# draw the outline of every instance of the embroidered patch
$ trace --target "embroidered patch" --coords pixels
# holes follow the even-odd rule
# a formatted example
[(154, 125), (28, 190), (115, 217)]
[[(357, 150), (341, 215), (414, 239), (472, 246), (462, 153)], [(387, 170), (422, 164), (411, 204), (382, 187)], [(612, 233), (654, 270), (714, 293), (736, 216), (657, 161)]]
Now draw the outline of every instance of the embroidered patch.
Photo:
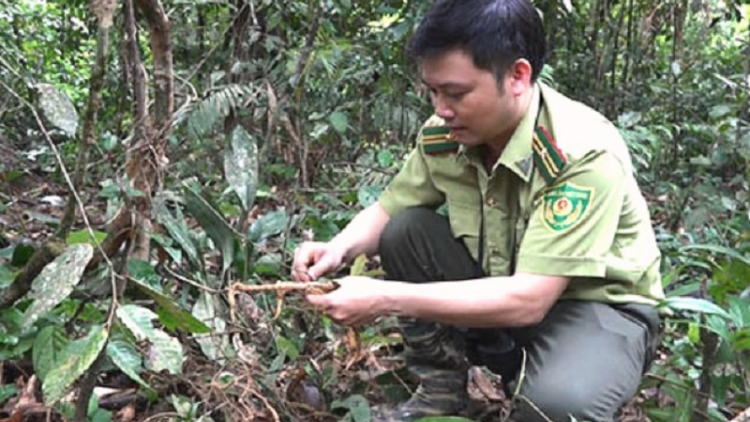
[(543, 207), (542, 219), (544, 224), (550, 229), (556, 232), (560, 232), (568, 230), (578, 224), (587, 211), (594, 194), (594, 189), (581, 187), (568, 182), (552, 188), (543, 195)]

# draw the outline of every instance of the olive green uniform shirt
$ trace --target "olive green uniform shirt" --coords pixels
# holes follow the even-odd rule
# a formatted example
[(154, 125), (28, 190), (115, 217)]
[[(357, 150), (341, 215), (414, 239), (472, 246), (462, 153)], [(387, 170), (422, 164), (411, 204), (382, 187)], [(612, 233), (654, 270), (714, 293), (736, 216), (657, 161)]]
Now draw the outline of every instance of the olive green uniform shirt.
[[(571, 282), (561, 298), (602, 301), (616, 303), (629, 302), (655, 304), (664, 297), (659, 274), (660, 253), (655, 240), (646, 203), (635, 180), (628, 150), (617, 130), (606, 118), (584, 105), (567, 98), (541, 83), (537, 83), (526, 114), (490, 173), (486, 172), (480, 148), (460, 147), (457, 152), (426, 153), (424, 131), (403, 167), (378, 200), (390, 216), (407, 208), (421, 206), (436, 209), (446, 203), (453, 234), (463, 240), (473, 257), (477, 260), (480, 229), (483, 219), (485, 247), (483, 267), (487, 276), (507, 276), (517, 272), (571, 277)], [(534, 142), (535, 128), (544, 127), (552, 142), (545, 148)], [(444, 125), (443, 120), (433, 115), (425, 124), (425, 128)]]

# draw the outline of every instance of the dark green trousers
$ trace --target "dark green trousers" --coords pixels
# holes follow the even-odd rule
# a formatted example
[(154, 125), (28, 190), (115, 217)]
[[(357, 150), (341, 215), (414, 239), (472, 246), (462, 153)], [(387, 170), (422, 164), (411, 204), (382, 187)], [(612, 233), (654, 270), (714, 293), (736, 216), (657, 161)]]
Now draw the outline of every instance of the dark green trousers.
[[(431, 371), (456, 370), (458, 374), (472, 364), (487, 367), (503, 376), (513, 392), (513, 410), (509, 420), (516, 422), (568, 422), (571, 415), (581, 421), (609, 422), (614, 420), (620, 408), (636, 393), (642, 377), (655, 352), (659, 339), (659, 318), (655, 307), (633, 304), (616, 306), (604, 303), (584, 301), (558, 301), (539, 325), (509, 329), (477, 329), (442, 325), (431, 321), (403, 318), (401, 322), (406, 350), (406, 362), (416, 374), (429, 376)], [(392, 217), (381, 238), (379, 248), (384, 269), (388, 279), (419, 283), (423, 282), (463, 280), (481, 276), (481, 271), (460, 239), (454, 238), (447, 219), (427, 209), (414, 208)]]

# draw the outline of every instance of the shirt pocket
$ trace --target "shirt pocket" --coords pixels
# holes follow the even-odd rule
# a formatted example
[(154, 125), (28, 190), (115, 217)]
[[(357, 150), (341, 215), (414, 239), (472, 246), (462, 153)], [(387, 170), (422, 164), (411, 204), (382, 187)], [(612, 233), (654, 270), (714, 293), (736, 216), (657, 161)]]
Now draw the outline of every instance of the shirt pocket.
[(480, 226), (481, 210), (475, 201), (469, 201), (458, 198), (454, 198), (448, 201), (448, 214), (451, 230), (455, 238), (462, 240), (472, 256), (476, 260), (478, 257), (478, 245)]

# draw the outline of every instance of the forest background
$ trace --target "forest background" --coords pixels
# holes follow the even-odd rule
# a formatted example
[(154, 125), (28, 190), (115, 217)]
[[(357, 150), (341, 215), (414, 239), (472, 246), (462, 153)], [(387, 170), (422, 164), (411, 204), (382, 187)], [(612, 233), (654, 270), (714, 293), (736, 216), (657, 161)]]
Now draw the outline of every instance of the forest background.
[[(289, 279), (290, 253), (301, 240), (332, 238), (358, 209), (372, 203), (401, 164), (431, 106), (403, 47), (430, 1), (313, 0), (0, 0), (0, 390), (1, 420), (152, 421), (369, 421), (368, 403), (400, 399), (414, 386), (400, 363), (401, 342), (389, 318), (357, 331), (345, 330), (310, 309), (291, 291), (274, 319), (279, 298), (274, 291), (245, 292), (243, 286), (264, 286)], [(639, 181), (649, 203), (663, 258), (662, 270), (672, 316), (664, 320), (664, 344), (637, 397), (624, 410), (621, 421), (750, 421), (750, 210), (748, 198), (750, 175), (750, 5), (734, 0), (536, 0), (546, 25), (551, 54), (542, 78), (562, 92), (603, 112), (617, 125), (629, 145)], [(496, 421), (509, 404), (490, 373), (472, 369), (471, 392), (481, 411), (467, 417)], [(358, 260), (346, 273), (376, 274), (377, 261)]]

